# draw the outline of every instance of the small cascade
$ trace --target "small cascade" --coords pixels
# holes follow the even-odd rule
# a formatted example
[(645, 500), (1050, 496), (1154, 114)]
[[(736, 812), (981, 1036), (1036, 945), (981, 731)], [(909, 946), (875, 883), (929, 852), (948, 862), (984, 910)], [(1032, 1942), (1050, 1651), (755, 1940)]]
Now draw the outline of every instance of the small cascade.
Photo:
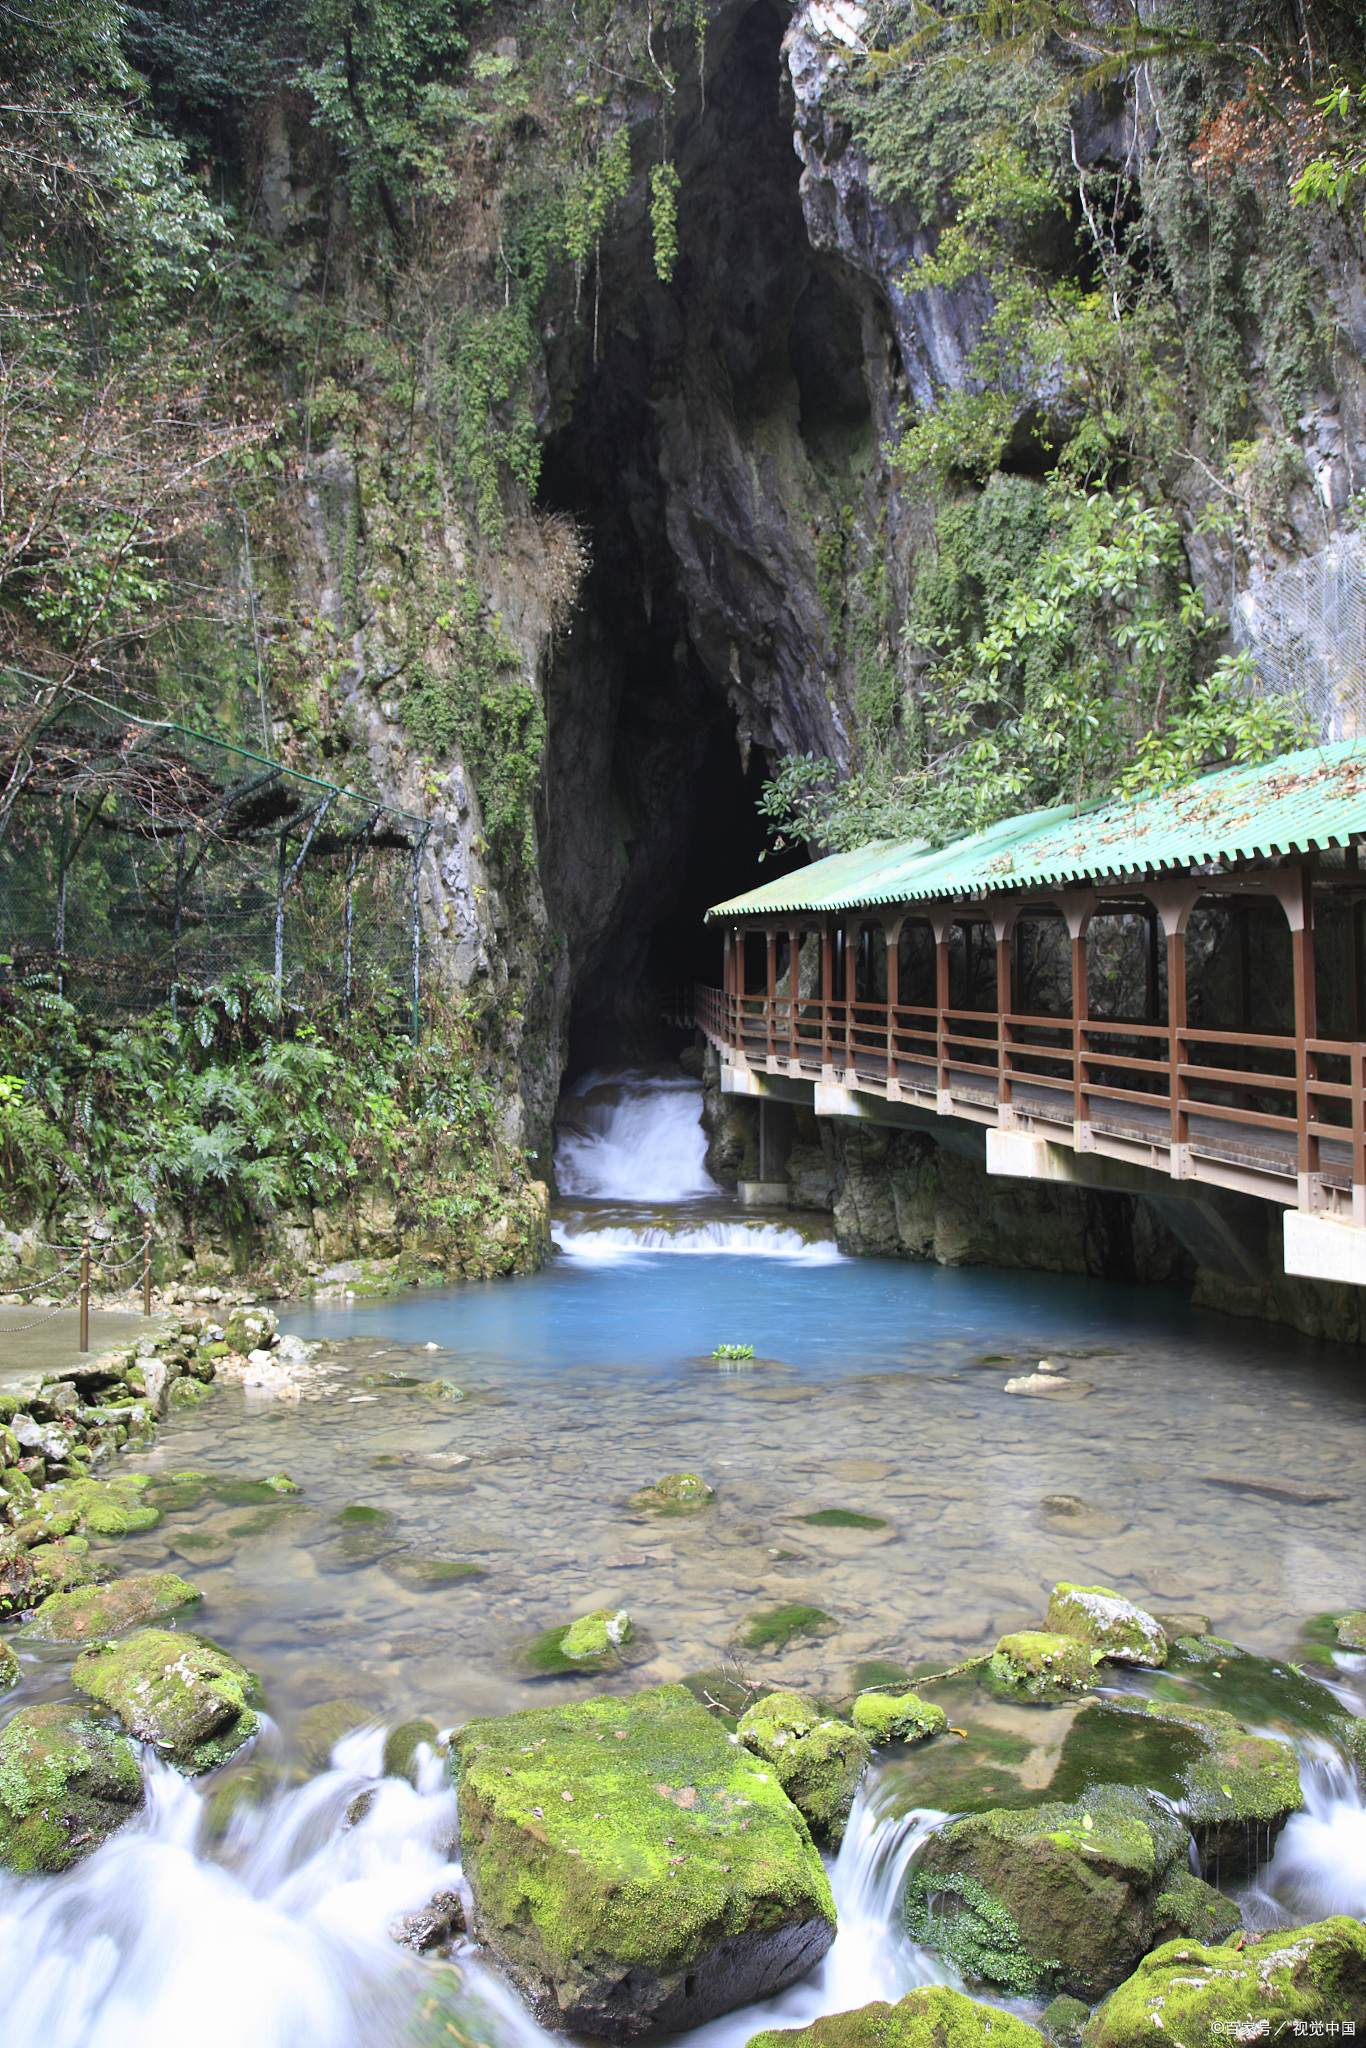
[(672, 1203), (721, 1194), (705, 1167), (707, 1140), (701, 1124), (702, 1089), (699, 1083), (682, 1074), (638, 1070), (593, 1074), (575, 1083), (560, 1103), (555, 1158), (556, 1179), (562, 1196), (624, 1202)]
[(580, 1215), (557, 1218), (552, 1226), (553, 1240), (559, 1250), (572, 1258), (599, 1264), (620, 1262), (648, 1254), (727, 1255), (770, 1257), (817, 1265), (840, 1263), (843, 1257), (832, 1239), (817, 1232), (763, 1220), (715, 1218), (690, 1222), (666, 1220), (625, 1224), (596, 1224)]
[(1257, 1884), (1244, 1895), (1245, 1916), (1256, 1928), (1282, 1924), (1308, 1924), (1339, 1913), (1366, 1920), (1366, 1800), (1354, 1770), (1327, 1743), (1316, 1743), (1301, 1750), (1300, 1775), (1305, 1804), (1303, 1812), (1292, 1816), (1278, 1838), (1272, 1858), (1260, 1871)]
[[(0, 1879), (0, 2000), (5, 2048), (251, 2048), (364, 2048), (408, 2038), (407, 2023), (430, 1980), (426, 1967), (394, 1943), (388, 1930), (394, 1919), (459, 1884), (460, 1871), (450, 1860), (456, 1801), (437, 1759), (417, 1791), (401, 1780), (380, 1777), (382, 1730), (349, 1736), (334, 1752), (334, 1768), (259, 1808), (241, 1805), (212, 1860), (202, 1849), (207, 1800), (192, 1784), (145, 1752), (146, 1810), (93, 1856), (62, 1879)], [(468, 2005), (482, 2023), (468, 2032), (504, 2048), (527, 2048), (547, 2041), (501, 1984), (462, 1960)], [(355, 1825), (347, 1825), (347, 1810), (362, 1792), (372, 1803)]]
[(875, 1781), (870, 1793), (866, 1783), (859, 1790), (830, 1879), (839, 1921), (836, 1939), (820, 1966), (805, 1980), (775, 1998), (728, 2015), (685, 2036), (689, 2048), (739, 2048), (761, 2029), (802, 2027), (825, 2015), (849, 2011), (875, 2000), (894, 2002), (915, 1987), (936, 1983), (961, 1985), (961, 1980), (935, 1956), (911, 1943), (900, 1928), (900, 1898), (907, 1870), (926, 1833), (948, 1817), (941, 1812), (921, 1808), (892, 1819), (879, 1810)]

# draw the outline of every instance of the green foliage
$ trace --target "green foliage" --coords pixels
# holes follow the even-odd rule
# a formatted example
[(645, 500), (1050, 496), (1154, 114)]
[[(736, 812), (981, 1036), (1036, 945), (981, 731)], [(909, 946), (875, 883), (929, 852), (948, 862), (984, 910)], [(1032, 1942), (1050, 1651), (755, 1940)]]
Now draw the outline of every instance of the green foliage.
[(1317, 729), (1292, 699), (1255, 696), (1251, 656), (1240, 652), (1223, 658), (1207, 681), (1196, 686), (1187, 705), (1163, 726), (1150, 729), (1140, 740), (1137, 757), (1123, 775), (1120, 785), (1126, 793), (1137, 794), (1185, 784), (1210, 764), (1234, 760), (1254, 763), (1265, 761), (1290, 748), (1310, 744)]
[(716, 1347), (711, 1355), (713, 1359), (730, 1362), (749, 1360), (754, 1357), (754, 1345), (721, 1344)]
[(1320, 153), (1302, 168), (1293, 185), (1293, 198), (1297, 205), (1319, 204), (1345, 211), (1366, 191), (1366, 89), (1339, 77), (1332, 91), (1319, 98), (1317, 108), (1328, 129)]
[(545, 714), (537, 690), (521, 677), (518, 657), (497, 623), (484, 612), (476, 584), (462, 577), (457, 584), (455, 605), (437, 621), (450, 638), (450, 665), (438, 676), (424, 663), (415, 664), (414, 679), (403, 702), (403, 719), (414, 741), (426, 753), (439, 758), (458, 748), (477, 783), (488, 840), (501, 856), (531, 860), (534, 850), (532, 800), (540, 772), (546, 734)]
[(677, 228), (677, 205), (680, 181), (676, 166), (671, 161), (652, 167), (650, 178), (650, 209), (655, 270), (660, 281), (667, 284), (672, 281), (678, 253)]
[(388, 1032), (373, 1012), (352, 1020), (277, 1011), (273, 979), (246, 976), (196, 992), (176, 1016), (161, 1011), (110, 1032), (87, 1022), (47, 986), (0, 983), (0, 1157), (9, 1201), (24, 1215), (52, 1215), (72, 1201), (97, 1207), (121, 1228), (137, 1233), (142, 1214), (179, 1210), (191, 1232), (215, 1225), (236, 1236), (267, 1227), (281, 1209), (337, 1205), (359, 1184), (391, 1188), (401, 1224), (455, 1227), (493, 1217), (523, 1185), (521, 1164), (501, 1156), (496, 1098), (477, 1074), (470, 1021), (456, 1008), (419, 1045)]

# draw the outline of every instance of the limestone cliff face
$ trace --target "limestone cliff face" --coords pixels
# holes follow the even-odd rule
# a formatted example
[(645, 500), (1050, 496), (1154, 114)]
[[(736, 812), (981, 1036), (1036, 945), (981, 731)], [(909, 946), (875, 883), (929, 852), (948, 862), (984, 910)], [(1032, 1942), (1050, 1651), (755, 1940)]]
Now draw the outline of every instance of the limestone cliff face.
[[(716, 897), (744, 882), (737, 818), (752, 820), (756, 779), (781, 756), (811, 751), (852, 766), (860, 759), (859, 651), (841, 618), (842, 592), (876, 571), (883, 606), (875, 657), (909, 704), (920, 674), (898, 626), (934, 523), (921, 493), (897, 483), (884, 451), (901, 415), (960, 385), (987, 309), (981, 287), (908, 294), (905, 273), (936, 232), (906, 202), (889, 200), (834, 103), (868, 20), (853, 0), (729, 0), (708, 10), (703, 64), (692, 31), (660, 24), (654, 46), (675, 81), (666, 108), (650, 75), (608, 81), (601, 120), (632, 137), (630, 182), (581, 274), (552, 265), (522, 371), (542, 460), (535, 497), (503, 475), (501, 535), (474, 517), (440, 368), (463, 307), (500, 304), (515, 213), (514, 164), (470, 156), (466, 188), (410, 297), (424, 309), (408, 411), (372, 392), (322, 425), (274, 513), (279, 612), (297, 619), (296, 656), (313, 693), (283, 694), (277, 739), (346, 773), (361, 760), (379, 792), (431, 821), (419, 886), (428, 968), (474, 1007), (506, 1104), (506, 1136), (548, 1162), (553, 1107), (573, 1032), (576, 1064), (650, 1045), (661, 980), (692, 977), (685, 942), (708, 896), (697, 876), (710, 852)], [(1242, 535), (1243, 561), (1270, 568), (1313, 552), (1366, 478), (1366, 297), (1356, 241), (1331, 223), (1315, 230), (1311, 268), (1322, 315), (1339, 335), (1331, 380), (1280, 426), (1293, 476), (1276, 506)], [(850, 1245), (984, 1256), (1012, 1236), (1028, 1264), (1063, 1258), (1036, 1191), (1003, 1194), (918, 1140), (839, 1140), (837, 1214)], [(422, 741), (413, 717), (419, 676), (490, 697), (515, 684), (531, 707), (525, 832), (500, 834), (494, 823), (497, 762), (458, 735)], [(303, 289), (316, 291), (323, 269), (308, 132), (282, 112), (261, 124), (258, 168), (268, 215)], [(1173, 1273), (1175, 1253), (1137, 1220), (1124, 1247), (1081, 1199), (1065, 1231), (1067, 1269)], [(647, 187), (664, 113), (679, 179), (677, 266), (664, 284), (652, 263)], [(1155, 118), (1141, 91), (1087, 112), (1077, 131), (1086, 161), (1126, 162)], [(1225, 543), (1197, 528), (1199, 449), (1192, 450), (1186, 526), (1190, 569), (1226, 604), (1234, 569)], [(567, 9), (562, 74), (538, 75), (537, 92), (574, 92), (584, 52)], [(485, 35), (503, 63), (525, 66), (515, 10), (492, 11)], [(1272, 405), (1263, 344), (1252, 336), (1253, 404)], [(376, 289), (355, 257), (345, 288), (374, 312)], [(420, 495), (402, 480), (418, 444), (428, 473)]]

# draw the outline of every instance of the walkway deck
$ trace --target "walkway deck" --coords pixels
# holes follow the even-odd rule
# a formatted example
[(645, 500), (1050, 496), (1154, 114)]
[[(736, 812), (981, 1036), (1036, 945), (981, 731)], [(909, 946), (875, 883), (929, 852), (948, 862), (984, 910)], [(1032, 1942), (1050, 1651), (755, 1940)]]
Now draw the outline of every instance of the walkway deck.
[[(1366, 835), (1366, 744), (1351, 743), (1209, 778), (1171, 797), (1017, 819), (944, 849), (880, 845), (838, 855), (709, 912), (725, 929), (725, 987), (697, 989), (674, 1006), (716, 1046), (730, 1089), (810, 1101), (817, 1112), (874, 1116), (887, 1104), (986, 1126), (988, 1171), (1071, 1179), (1066, 1155), (1096, 1154), (1177, 1183), (1199, 1182), (1261, 1197), (1287, 1208), (1286, 1270), (1366, 1284), (1366, 989), (1363, 979), (1365, 878), (1356, 849)], [(1233, 1023), (1200, 1029), (1189, 1016), (1186, 939), (1194, 917), (1213, 911), (1229, 941)], [(1093, 1016), (1088, 996), (1088, 947), (1106, 919), (1144, 951), (1133, 1015)], [(1276, 928), (1289, 1031), (1247, 1029), (1259, 995), (1252, 985), (1246, 917), (1255, 905)], [(1064, 1015), (1021, 1008), (1020, 931), (1054, 923)]]

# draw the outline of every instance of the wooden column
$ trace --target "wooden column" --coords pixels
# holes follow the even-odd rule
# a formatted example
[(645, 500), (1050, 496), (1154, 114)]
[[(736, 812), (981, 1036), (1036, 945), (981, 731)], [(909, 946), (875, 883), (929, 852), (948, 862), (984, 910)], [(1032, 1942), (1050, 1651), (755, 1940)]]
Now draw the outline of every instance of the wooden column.
[(790, 928), (788, 933), (789, 953), (789, 1071), (797, 1071), (800, 1059), (799, 1028), (799, 980), (800, 928)]
[(854, 1085), (850, 1079), (851, 1072), (856, 1077), (856, 1059), (854, 1026), (857, 980), (857, 960), (860, 930), (859, 923), (845, 925), (845, 970), (844, 981), (845, 1061), (846, 1085)]
[(1014, 1123), (1010, 1019), (1013, 1013), (1013, 966), (1014, 934), (1018, 913), (1014, 906), (999, 903), (992, 906), (992, 919), (996, 950), (996, 996), (998, 1027), (998, 1126), (1009, 1129)]
[[(1362, 1040), (1362, 1008), (1360, 902), (1353, 895), (1347, 903), (1347, 1032), (1350, 1045), (1351, 1117), (1353, 1152), (1352, 1188), (1353, 1220), (1358, 1226), (1366, 1226), (1366, 1092), (1363, 1087), (1364, 1050)], [(1345, 870), (1354, 877), (1359, 871), (1359, 852), (1354, 841), (1345, 850)]]
[(899, 1096), (899, 1068), (897, 1056), (897, 1023), (896, 1012), (899, 1006), (899, 938), (903, 920), (899, 918), (883, 925), (886, 950), (886, 1023), (886, 1087), (889, 1097)]
[(777, 932), (772, 926), (766, 930), (766, 968), (765, 1045), (768, 1061), (776, 1056), (776, 982)]
[(1146, 886), (1144, 893), (1159, 913), (1167, 948), (1168, 984), (1167, 1057), (1170, 1113), (1169, 1144), (1169, 1172), (1173, 1178), (1188, 1178), (1188, 1085), (1180, 1070), (1185, 1058), (1184, 1035), (1187, 1025), (1185, 932), (1192, 912), (1201, 894), (1200, 886), (1194, 882), (1174, 881)]
[(1086, 1089), (1089, 1042), (1085, 1027), (1089, 1017), (1088, 954), (1087, 932), (1097, 904), (1094, 894), (1084, 890), (1060, 892), (1057, 901), (1068, 928), (1071, 945), (1073, 1093), (1073, 1141), (1076, 1151), (1090, 1149), (1090, 1128), (1089, 1100)]
[(935, 975), (936, 1041), (938, 1114), (954, 1115), (950, 1081), (949, 1029), (945, 1014), (949, 1007), (949, 960), (947, 938), (955, 920), (952, 912), (939, 912), (932, 917), (935, 945)]
[(731, 1005), (734, 949), (732, 931), (728, 929), (723, 932), (723, 950), (721, 1020), (722, 1033), (727, 1043), (731, 1043)]
[(827, 916), (821, 928), (821, 1062), (823, 1078), (828, 1079), (832, 1077), (831, 1006), (833, 998), (833, 948), (831, 920)]
[(1291, 918), (1294, 973), (1294, 1024), (1296, 1041), (1297, 1105), (1297, 1172), (1299, 1207), (1306, 1211), (1316, 1206), (1319, 1189), (1319, 1144), (1308, 1128), (1314, 1112), (1309, 1083), (1317, 1077), (1317, 1056), (1309, 1051), (1306, 1041), (1317, 1036), (1317, 1010), (1312, 883), (1312, 869), (1307, 862), (1299, 867), (1298, 903), (1293, 906)]

